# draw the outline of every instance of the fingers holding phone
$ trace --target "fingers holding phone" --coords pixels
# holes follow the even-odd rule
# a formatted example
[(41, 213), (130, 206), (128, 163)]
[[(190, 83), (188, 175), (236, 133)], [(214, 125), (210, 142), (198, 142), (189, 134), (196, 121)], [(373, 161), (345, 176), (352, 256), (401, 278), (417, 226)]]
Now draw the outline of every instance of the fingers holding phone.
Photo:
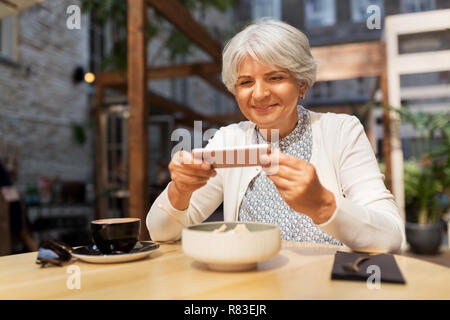
[(214, 177), (217, 173), (212, 166), (204, 161), (199, 161), (194, 159), (193, 155), (189, 152), (183, 150), (176, 153), (173, 157), (168, 167), (171, 177), (171, 179), (175, 185), (176, 189), (180, 192), (187, 193), (191, 193), (205, 185), (210, 178)]

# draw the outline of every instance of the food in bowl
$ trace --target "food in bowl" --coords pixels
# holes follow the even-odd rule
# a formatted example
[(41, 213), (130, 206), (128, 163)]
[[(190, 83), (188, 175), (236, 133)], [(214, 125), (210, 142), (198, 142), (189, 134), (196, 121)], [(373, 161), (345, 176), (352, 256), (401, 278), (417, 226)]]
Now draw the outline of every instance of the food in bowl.
[[(245, 225), (246, 224), (238, 224), (234, 229), (230, 230), (227, 231), (230, 232), (234, 232), (238, 233), (243, 232), (250, 232)], [(220, 227), (212, 231), (216, 233), (221, 232), (226, 232), (227, 230), (227, 226), (226, 224), (222, 224)]]
[(219, 228), (213, 230), (214, 234), (215, 233), (225, 232), (227, 228), (226, 224), (222, 224)]

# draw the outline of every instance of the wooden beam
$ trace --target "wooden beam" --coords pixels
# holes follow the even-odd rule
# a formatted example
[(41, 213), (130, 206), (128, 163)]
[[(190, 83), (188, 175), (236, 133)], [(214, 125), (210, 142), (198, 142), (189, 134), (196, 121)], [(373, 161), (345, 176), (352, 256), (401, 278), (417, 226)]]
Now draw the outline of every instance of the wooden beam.
[(214, 39), (191, 15), (177, 0), (147, 0), (148, 5), (152, 6), (155, 10), (161, 14), (170, 22), (196, 44), (213, 58), (215, 61), (220, 63), (222, 58), (221, 56), (222, 50), (221, 44)]
[(12, 10), (18, 11), (19, 10), (19, 6), (17, 4), (12, 2), (8, 0), (0, 0), (0, 3), (8, 7)]
[(311, 48), (312, 54), (318, 65), (317, 76), (317, 81), (331, 81), (361, 77), (378, 76), (383, 72), (383, 55), (384, 45), (380, 42), (365, 42), (361, 43), (328, 46), (322, 47), (315, 47)]
[(247, 120), (240, 114), (228, 114), (213, 116), (207, 116), (197, 112), (188, 107), (150, 91), (148, 94), (149, 99), (151, 104), (165, 109), (174, 113), (178, 112), (184, 114), (183, 118), (177, 119), (177, 122), (190, 127), (193, 127), (195, 121), (206, 121), (206, 126), (215, 125), (226, 125), (231, 122)]
[(189, 107), (181, 104), (172, 100), (166, 98), (153, 92), (149, 92), (149, 99), (151, 104), (164, 109), (170, 111), (174, 113), (178, 112), (183, 114), (183, 117), (176, 119), (177, 122), (182, 124), (186, 126), (193, 127), (195, 121), (202, 121), (206, 122), (207, 127), (214, 125), (224, 126), (229, 124), (233, 122), (243, 121), (247, 120), (243, 115), (239, 113), (225, 114), (210, 116), (204, 115), (193, 110)]
[[(179, 123), (181, 123), (186, 126), (193, 127), (195, 120), (200, 120), (210, 122), (210, 124), (227, 125), (233, 118), (240, 121), (247, 120), (239, 114), (226, 115), (222, 116), (223, 115), (214, 116), (210, 117), (196, 112), (189, 107), (164, 97), (152, 91), (148, 91), (148, 95), (147, 97), (150, 103), (150, 105), (158, 107), (174, 113), (177, 112), (184, 114), (182, 118), (175, 120)], [(108, 86), (113, 89), (117, 90), (121, 92), (126, 92), (127, 88), (126, 84), (122, 85), (116, 85)]]
[(391, 111), (387, 108), (389, 105), (389, 92), (387, 72), (387, 62), (386, 45), (383, 43), (381, 47), (383, 60), (381, 65), (382, 69), (379, 79), (382, 96), (381, 99), (383, 111), (383, 139), (382, 143), (383, 153), (383, 158), (385, 166), (385, 184), (387, 189), (393, 193), (392, 186), (392, 173), (391, 150), (391, 116), (390, 118)]
[(390, 118), (391, 111), (388, 109), (389, 105), (389, 92), (387, 72), (387, 65), (386, 44), (382, 42), (382, 46), (380, 47), (383, 60), (381, 64), (382, 71), (379, 77), (379, 80), (381, 92), (381, 106), (383, 109), (383, 157), (385, 169), (384, 176), (384, 183), (387, 189), (392, 192), (392, 173), (391, 150), (391, 116)]
[[(185, 77), (199, 75), (215, 75), (221, 72), (221, 66), (214, 62), (199, 62), (195, 63), (189, 63), (155, 67), (148, 68), (147, 73), (147, 79), (161, 79), (179, 77)], [(127, 81), (127, 76), (126, 72), (116, 72), (107, 71), (103, 72), (96, 73), (96, 81), (106, 85), (125, 84)]]
[(104, 89), (101, 83), (96, 83), (95, 92), (95, 157), (96, 179), (96, 218), (99, 219), (106, 218), (107, 204), (107, 198), (103, 196), (107, 183), (107, 162), (105, 158), (104, 150), (106, 149), (104, 138), (104, 125), (102, 118), (102, 114), (104, 94)]
[(217, 74), (221, 72), (221, 68), (219, 64), (215, 62), (198, 62), (194, 63), (189, 63), (166, 66), (154, 67), (149, 68), (147, 73), (148, 79), (158, 79), (179, 77), (183, 77), (199, 75), (213, 75)]
[(149, 111), (147, 100), (147, 43), (146, 39), (147, 23), (147, 8), (145, 0), (128, 0), (127, 3), (128, 8), (127, 13), (128, 28), (127, 32), (128, 62), (128, 86), (129, 122), (129, 191), (130, 195), (129, 202), (129, 216), (141, 219), (140, 241), (149, 239), (149, 235), (146, 227), (146, 216), (150, 205), (149, 201), (150, 197), (149, 182), (149, 149), (148, 144), (149, 138), (148, 133)]
[(207, 118), (203, 115), (194, 111), (190, 108), (174, 101), (166, 98), (162, 96), (150, 91), (148, 94), (148, 96), (150, 103), (158, 106), (174, 113), (179, 112), (184, 114), (186, 119), (192, 122), (192, 126), (194, 120), (200, 120), (205, 121)]
[(0, 2), (0, 19), (2, 19), (8, 16), (13, 15), (17, 13), (17, 10), (14, 9), (9, 6), (6, 5)]
[(4, 18), (10, 15), (17, 14), (18, 12), (23, 11), (27, 8), (41, 2), (46, 1), (44, 0), (0, 0), (0, 19)]
[(389, 106), (388, 84), (387, 81), (387, 72), (383, 72), (380, 78), (381, 85), (381, 89), (383, 93), (382, 99), (383, 115), (383, 157), (385, 165), (385, 184), (387, 189), (393, 192), (392, 187), (392, 173), (391, 150), (391, 125), (390, 127), (391, 120), (390, 116), (391, 112), (387, 107)]
[(109, 87), (125, 85), (127, 82), (127, 74), (123, 72), (118, 72), (106, 71), (104, 72), (99, 72), (95, 74), (95, 82), (96, 84), (100, 84), (105, 87)]
[[(214, 62), (202, 62), (200, 63), (191, 63), (149, 68), (147, 71), (147, 79), (162, 79), (178, 77), (199, 76), (215, 88), (221, 91), (234, 99), (234, 95), (230, 93), (222, 82), (215, 77), (215, 76), (221, 72), (220, 65)], [(113, 87), (116, 86), (125, 85), (127, 81), (127, 77), (126, 73), (120, 72), (99, 72), (96, 76), (96, 82), (98, 82), (105, 86)]]
[(166, 98), (151, 91), (148, 93), (148, 97), (151, 104), (165, 109), (174, 113), (178, 112), (183, 113), (184, 117), (181, 119), (177, 119), (177, 122), (181, 123), (186, 126), (193, 127), (195, 121), (203, 121), (207, 122), (206, 126), (213, 125), (226, 125), (232, 122), (245, 121), (246, 119), (242, 114), (238, 113), (224, 114), (211, 116), (207, 116), (199, 113), (195, 111), (190, 108), (179, 103)]

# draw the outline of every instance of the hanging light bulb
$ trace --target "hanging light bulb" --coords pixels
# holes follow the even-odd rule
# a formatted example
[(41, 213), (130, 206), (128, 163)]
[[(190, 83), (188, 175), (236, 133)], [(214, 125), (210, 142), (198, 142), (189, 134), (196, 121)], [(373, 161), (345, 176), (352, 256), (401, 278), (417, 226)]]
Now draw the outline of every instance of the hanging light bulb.
[(88, 83), (93, 83), (95, 80), (95, 75), (91, 72), (87, 72), (84, 76), (84, 81)]

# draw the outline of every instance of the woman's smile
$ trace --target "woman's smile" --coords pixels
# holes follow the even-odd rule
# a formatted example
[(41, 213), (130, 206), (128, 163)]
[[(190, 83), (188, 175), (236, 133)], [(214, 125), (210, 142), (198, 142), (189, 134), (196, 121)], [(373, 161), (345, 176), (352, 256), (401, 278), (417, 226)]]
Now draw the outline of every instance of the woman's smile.
[(259, 112), (267, 112), (271, 110), (277, 106), (279, 104), (271, 104), (269, 105), (257, 105), (253, 106), (254, 109)]

